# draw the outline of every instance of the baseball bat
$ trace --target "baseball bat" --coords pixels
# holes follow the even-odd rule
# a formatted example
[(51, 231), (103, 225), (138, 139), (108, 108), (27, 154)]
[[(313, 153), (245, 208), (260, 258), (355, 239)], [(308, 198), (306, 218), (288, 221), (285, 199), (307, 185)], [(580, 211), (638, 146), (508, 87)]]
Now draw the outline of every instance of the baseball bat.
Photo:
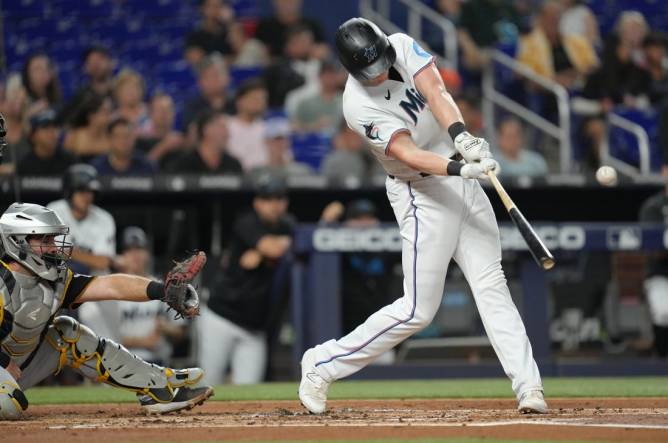
[(513, 222), (518, 229), (527, 244), (534, 259), (542, 269), (548, 270), (554, 267), (555, 263), (554, 257), (536, 233), (530, 224), (519, 210), (502, 185), (493, 171), (488, 171), (487, 174), (491, 181), (496, 191), (507, 210)]

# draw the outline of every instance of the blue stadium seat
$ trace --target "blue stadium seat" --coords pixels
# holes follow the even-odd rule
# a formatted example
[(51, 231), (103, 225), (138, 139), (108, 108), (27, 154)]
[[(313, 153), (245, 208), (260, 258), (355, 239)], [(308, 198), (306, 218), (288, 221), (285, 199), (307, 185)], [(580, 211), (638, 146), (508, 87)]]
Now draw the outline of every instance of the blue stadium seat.
[(262, 67), (231, 67), (230, 70), (230, 80), (231, 78), (230, 87), (232, 90), (236, 90), (243, 82), (249, 79), (259, 77), (262, 73)]
[(10, 1), (2, 1), (2, 10), (8, 19), (13, 19), (19, 17), (25, 17), (44, 16), (46, 11), (46, 3), (42, 0), (14, 0)]
[[(623, 108), (615, 108), (614, 113), (619, 115), (640, 125), (647, 131), (649, 137), (650, 149), (650, 160), (651, 170), (655, 172), (659, 171), (661, 163), (661, 150), (658, 141), (658, 117), (655, 111), (645, 112), (633, 109)], [(639, 166), (639, 154), (638, 145), (635, 137), (626, 131), (611, 127), (609, 140), (611, 153), (614, 157), (619, 158), (635, 166)]]
[(165, 16), (163, 17), (173, 16), (176, 10), (178, 10), (180, 3), (187, 3), (180, 0), (142, 0), (140, 1), (129, 1), (124, 4), (122, 9), (124, 13), (130, 16), (135, 16), (139, 14), (146, 16)]
[(316, 170), (319, 170), (322, 161), (331, 148), (331, 138), (325, 134), (319, 133), (310, 133), (308, 134), (294, 134), (292, 138), (292, 145), (293, 155), (296, 161), (302, 162), (308, 164)]

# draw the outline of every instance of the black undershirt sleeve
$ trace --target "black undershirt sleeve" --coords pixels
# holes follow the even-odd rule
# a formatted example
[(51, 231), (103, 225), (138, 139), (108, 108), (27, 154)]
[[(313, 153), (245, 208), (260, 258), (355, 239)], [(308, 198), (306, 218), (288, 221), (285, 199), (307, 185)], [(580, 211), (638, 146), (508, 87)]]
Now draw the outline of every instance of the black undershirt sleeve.
[(76, 303), (77, 298), (83, 293), (85, 289), (95, 277), (86, 275), (78, 274), (74, 274), (71, 279), (70, 283), (67, 287), (65, 295), (62, 306), (69, 309), (77, 309), (82, 303)]

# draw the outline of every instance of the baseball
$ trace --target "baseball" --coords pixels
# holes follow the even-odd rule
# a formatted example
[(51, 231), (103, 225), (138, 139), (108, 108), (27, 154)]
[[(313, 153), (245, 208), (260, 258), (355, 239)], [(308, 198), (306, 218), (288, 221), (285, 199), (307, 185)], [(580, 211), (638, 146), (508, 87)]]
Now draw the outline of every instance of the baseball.
[(604, 186), (613, 186), (617, 184), (617, 173), (615, 169), (609, 166), (601, 166), (596, 172), (596, 178), (599, 183)]

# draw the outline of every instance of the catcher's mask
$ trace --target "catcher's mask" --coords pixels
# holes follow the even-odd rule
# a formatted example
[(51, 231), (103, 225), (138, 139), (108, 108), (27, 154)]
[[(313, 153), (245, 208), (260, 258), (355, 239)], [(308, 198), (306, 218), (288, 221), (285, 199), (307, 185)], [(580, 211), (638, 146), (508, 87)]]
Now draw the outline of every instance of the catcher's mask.
[(26, 203), (13, 203), (0, 218), (0, 237), (5, 255), (29, 269), (39, 277), (51, 281), (55, 281), (64, 277), (72, 251), (72, 244), (69, 238), (69, 229), (62, 221), (55, 212), (43, 206)]

